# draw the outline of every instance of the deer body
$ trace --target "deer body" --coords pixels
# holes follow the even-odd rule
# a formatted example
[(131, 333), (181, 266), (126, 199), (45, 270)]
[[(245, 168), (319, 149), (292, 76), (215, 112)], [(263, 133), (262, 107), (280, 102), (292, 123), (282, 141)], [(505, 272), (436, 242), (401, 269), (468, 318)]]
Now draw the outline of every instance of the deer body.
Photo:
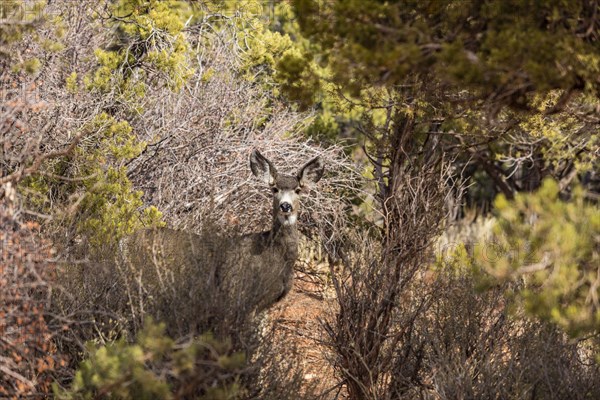
[[(298, 244), (299, 234), (295, 226), (283, 226), (276, 224), (272, 230), (260, 233), (251, 234), (232, 240), (236, 250), (227, 254), (227, 259), (222, 265), (229, 266), (223, 271), (232, 275), (222, 277), (219, 284), (223, 287), (227, 287), (237, 279), (245, 277), (250, 279), (244, 279), (247, 284), (253, 285), (253, 281), (260, 282), (262, 295), (257, 300), (256, 308), (260, 310), (267, 308), (281, 299), (291, 290), (293, 279), (293, 268), (298, 256)], [(245, 291), (233, 289), (234, 293), (241, 295)], [(235, 301), (248, 301), (240, 295)], [(244, 259), (239, 259), (241, 254)], [(237, 264), (237, 267), (229, 267)]]
[(254, 149), (250, 158), (250, 164), (253, 174), (269, 186), (273, 194), (272, 230), (230, 238), (222, 238), (209, 234), (199, 234), (162, 228), (141, 231), (130, 237), (122, 247), (122, 260), (133, 265), (154, 265), (163, 270), (182, 277), (191, 274), (201, 274), (202, 291), (213, 291), (233, 306), (256, 310), (266, 309), (284, 297), (292, 287), (294, 265), (298, 255), (299, 232), (296, 227), (300, 195), (307, 192), (307, 187), (321, 178), (324, 168), (321, 159), (317, 157), (302, 167), (295, 176), (278, 174), (273, 164)]

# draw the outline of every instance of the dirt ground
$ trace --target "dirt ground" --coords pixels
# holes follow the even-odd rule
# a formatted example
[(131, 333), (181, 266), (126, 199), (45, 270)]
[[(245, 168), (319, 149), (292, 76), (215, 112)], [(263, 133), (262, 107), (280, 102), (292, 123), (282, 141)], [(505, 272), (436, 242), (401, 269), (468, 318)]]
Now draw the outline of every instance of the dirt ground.
[(322, 343), (327, 338), (320, 322), (333, 316), (335, 302), (333, 298), (332, 289), (327, 289), (320, 280), (309, 274), (301, 272), (296, 272), (294, 286), (291, 292), (277, 305), (270, 311), (270, 319), (275, 324), (276, 330), (286, 334), (287, 341), (291, 337), (297, 348), (297, 357), (301, 361), (304, 372), (303, 378), (307, 388), (313, 386), (317, 393), (325, 394), (324, 399), (342, 399), (346, 398), (343, 388), (339, 387), (331, 362), (332, 355)]

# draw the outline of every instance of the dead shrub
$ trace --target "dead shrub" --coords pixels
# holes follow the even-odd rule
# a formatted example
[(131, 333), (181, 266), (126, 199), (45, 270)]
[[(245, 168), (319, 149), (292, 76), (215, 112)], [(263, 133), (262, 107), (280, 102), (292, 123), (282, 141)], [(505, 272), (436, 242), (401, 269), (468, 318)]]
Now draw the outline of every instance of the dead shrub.
[(431, 301), (431, 291), (423, 290), (420, 296), (413, 296), (414, 283), (426, 259), (429, 242), (434, 235), (443, 212), (443, 197), (439, 195), (440, 187), (432, 185), (432, 176), (440, 177), (436, 167), (426, 171), (421, 170), (420, 176), (405, 174), (395, 182), (403, 186), (393, 190), (394, 196), (385, 204), (389, 211), (384, 215), (386, 236), (381, 238), (381, 231), (361, 233), (361, 237), (355, 238), (355, 248), (344, 257), (344, 272), (334, 280), (339, 310), (334, 319), (327, 322), (325, 327), (330, 339), (329, 345), (336, 355), (334, 365), (351, 398), (395, 398), (420, 380), (419, 372), (422, 367), (422, 343), (416, 343), (415, 321), (425, 313)]
[(425, 343), (423, 381), (428, 383), (416, 390), (427, 398), (451, 399), (456, 398), (520, 398), (524, 399), (569, 398), (597, 398), (600, 394), (600, 385), (597, 378), (600, 371), (593, 359), (582, 351), (587, 344), (571, 342), (565, 333), (550, 324), (529, 318), (505, 297), (514, 289), (514, 284), (505, 284), (483, 291), (477, 288), (478, 280), (467, 270), (445, 265), (433, 285), (434, 296), (427, 314), (418, 324), (418, 330)]
[[(432, 270), (421, 269), (406, 281), (395, 281), (402, 289), (399, 296), (392, 300), (386, 294), (390, 293), (389, 274), (393, 267), (373, 259), (374, 250), (382, 248), (370, 240), (365, 240), (353, 256), (353, 263), (344, 281), (338, 283), (340, 311), (324, 324), (334, 356), (331, 360), (342, 385), (348, 392), (350, 398), (385, 399), (503, 399), (507, 398), (530, 399), (596, 398), (600, 396), (599, 367), (590, 351), (589, 340), (574, 342), (552, 324), (529, 318), (505, 296), (514, 289), (514, 283), (501, 285), (485, 290), (481, 289), (479, 278), (462, 264), (442, 262)], [(386, 303), (390, 311), (383, 309)]]
[(24, 223), (17, 220), (9, 210), (8, 203), (5, 201), (0, 204), (0, 398), (17, 398), (28, 397), (41, 398), (49, 393), (53, 377), (64, 365), (64, 357), (58, 352), (52, 340), (63, 327), (50, 325), (46, 321), (48, 306), (47, 301), (50, 289), (49, 281), (53, 278), (56, 266), (51, 260), (53, 256), (52, 250), (48, 243), (41, 239), (38, 225), (31, 222)]

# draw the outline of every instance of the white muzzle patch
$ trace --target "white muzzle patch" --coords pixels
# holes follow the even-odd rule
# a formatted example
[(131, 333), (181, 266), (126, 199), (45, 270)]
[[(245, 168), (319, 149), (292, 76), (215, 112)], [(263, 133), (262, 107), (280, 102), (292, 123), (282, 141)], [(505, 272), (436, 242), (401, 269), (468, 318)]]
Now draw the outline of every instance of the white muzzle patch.
[(285, 214), (281, 214), (279, 215), (279, 219), (280, 223), (284, 226), (290, 226), (295, 224), (297, 220), (297, 216), (295, 214), (291, 213), (287, 215)]

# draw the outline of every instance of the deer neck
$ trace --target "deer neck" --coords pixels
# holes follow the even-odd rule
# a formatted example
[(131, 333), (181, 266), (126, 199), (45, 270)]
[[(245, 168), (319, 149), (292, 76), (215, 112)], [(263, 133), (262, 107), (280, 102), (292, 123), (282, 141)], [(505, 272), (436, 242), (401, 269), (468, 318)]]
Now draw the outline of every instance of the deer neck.
[(284, 251), (285, 258), (289, 260), (294, 260), (297, 258), (298, 250), (299, 233), (295, 225), (282, 225), (277, 218), (274, 218), (272, 228), (269, 235), (269, 242), (275, 246), (281, 247)]

